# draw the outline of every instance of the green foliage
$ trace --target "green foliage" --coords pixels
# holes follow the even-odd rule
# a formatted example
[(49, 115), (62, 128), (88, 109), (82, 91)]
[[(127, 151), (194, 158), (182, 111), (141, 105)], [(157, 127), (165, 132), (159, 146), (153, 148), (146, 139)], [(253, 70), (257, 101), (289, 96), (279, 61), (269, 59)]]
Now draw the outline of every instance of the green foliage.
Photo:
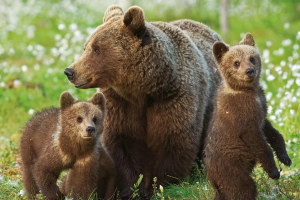
[(131, 191), (133, 192), (131, 198), (129, 199), (138, 199), (140, 197), (139, 194), (139, 190), (138, 188), (143, 178), (143, 176), (144, 175), (140, 174), (138, 179), (136, 183), (135, 183), (133, 187), (130, 187)]
[[(25, 199), (22, 184), (21, 165), (18, 150), (21, 131), (32, 114), (46, 107), (59, 106), (59, 97), (62, 92), (67, 90), (75, 97), (83, 100), (90, 98), (97, 89), (80, 90), (71, 85), (63, 73), (64, 69), (77, 59), (83, 51), (84, 44), (90, 34), (102, 21), (103, 13), (110, 3), (105, 1), (61, 0), (38, 1), (34, 0), (2, 0), (0, 6), (0, 133), (0, 199)], [(278, 182), (268, 178), (265, 172), (258, 167), (253, 174), (257, 184), (259, 199), (300, 199), (299, 195), (300, 137), (300, 100), (300, 57), (300, 28), (300, 0), (231, 0), (229, 4), (229, 33), (227, 38), (223, 37), (226, 43), (233, 45), (239, 43), (242, 34), (248, 32), (252, 33), (262, 55), (263, 69), (261, 79), (268, 99), (269, 113), (269, 119), (285, 138), (288, 152), (293, 162), (291, 167), (282, 167), (282, 175)], [(172, 21), (177, 19), (188, 18), (205, 23), (220, 34), (219, 13), (220, 0), (151, 1), (141, 0), (117, 1), (128, 6), (123, 6), (125, 11), (129, 5), (139, 5), (144, 8), (146, 21)], [(158, 185), (154, 185), (155, 190), (153, 199), (213, 199), (214, 191), (205, 178), (205, 171), (195, 167), (191, 176), (177, 184), (166, 187), (161, 190)], [(132, 198), (138, 198), (138, 186), (142, 180), (141, 176), (138, 181), (133, 187), (135, 196)]]

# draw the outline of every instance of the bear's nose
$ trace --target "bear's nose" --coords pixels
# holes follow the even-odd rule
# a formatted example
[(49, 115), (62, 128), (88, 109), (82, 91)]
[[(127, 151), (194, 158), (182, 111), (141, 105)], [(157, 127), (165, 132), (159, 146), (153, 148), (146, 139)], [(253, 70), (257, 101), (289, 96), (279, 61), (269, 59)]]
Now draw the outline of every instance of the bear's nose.
[(88, 126), (86, 130), (88, 134), (89, 137), (91, 137), (93, 132), (95, 131), (95, 128), (94, 127)]
[(72, 69), (68, 68), (67, 67), (64, 71), (64, 73), (68, 78), (69, 80), (73, 79), (74, 73), (74, 71)]
[(248, 77), (253, 77), (253, 76), (255, 72), (256, 71), (252, 68), (248, 68), (245, 72)]

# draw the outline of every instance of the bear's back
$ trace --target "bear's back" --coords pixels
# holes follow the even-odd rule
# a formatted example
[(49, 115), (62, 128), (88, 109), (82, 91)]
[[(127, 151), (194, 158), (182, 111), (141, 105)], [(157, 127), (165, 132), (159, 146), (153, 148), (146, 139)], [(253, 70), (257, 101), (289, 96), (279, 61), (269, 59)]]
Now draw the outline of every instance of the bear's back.
[(21, 154), (23, 158), (27, 157), (30, 162), (34, 159), (42, 154), (51, 143), (53, 134), (57, 129), (58, 124), (59, 120), (60, 109), (52, 107), (52, 108), (45, 109), (40, 112), (36, 113), (28, 122), (23, 130), (23, 132), (20, 143), (20, 148)]

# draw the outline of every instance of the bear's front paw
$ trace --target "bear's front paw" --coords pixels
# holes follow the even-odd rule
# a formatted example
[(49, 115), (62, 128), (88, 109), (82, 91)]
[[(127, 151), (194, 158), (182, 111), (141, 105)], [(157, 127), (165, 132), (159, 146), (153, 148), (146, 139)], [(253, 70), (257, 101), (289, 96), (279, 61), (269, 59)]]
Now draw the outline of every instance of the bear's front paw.
[(278, 155), (277, 156), (280, 162), (287, 166), (290, 166), (292, 163), (291, 159), (289, 157), (286, 153)]
[(279, 179), (280, 175), (280, 171), (279, 173), (278, 169), (273, 169), (272, 171), (268, 172), (269, 177), (273, 179), (277, 179), (275, 180)]

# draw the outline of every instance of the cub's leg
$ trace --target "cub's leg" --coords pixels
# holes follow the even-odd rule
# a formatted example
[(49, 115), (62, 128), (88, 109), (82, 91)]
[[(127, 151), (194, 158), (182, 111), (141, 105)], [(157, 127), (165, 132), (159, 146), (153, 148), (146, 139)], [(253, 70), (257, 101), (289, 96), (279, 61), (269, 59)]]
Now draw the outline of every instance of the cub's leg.
[(267, 143), (264, 137), (264, 133), (262, 131), (248, 130), (250, 131), (240, 135), (241, 138), (244, 142), (250, 149), (251, 152), (256, 156), (257, 160), (257, 161), (261, 163), (263, 169), (268, 173), (269, 177), (273, 179), (277, 179), (280, 177), (280, 173), (277, 168), (275, 162), (272, 150), (268, 144)]
[(37, 193), (39, 193), (39, 190), (37, 186), (33, 176), (32, 169), (33, 165), (29, 165), (25, 164), (25, 166), (23, 163), (23, 184), (25, 189), (27, 193), (28, 199), (34, 199)]
[(285, 143), (283, 138), (281, 134), (272, 126), (271, 122), (266, 119), (264, 124), (263, 131), (266, 137), (267, 141), (271, 146), (275, 152), (277, 157), (281, 163), (282, 162), (285, 165), (290, 166), (292, 162), (288, 155), (285, 147)]
[(77, 199), (88, 199), (90, 198), (92, 194), (96, 192), (98, 175), (97, 172), (98, 172), (98, 168), (97, 159), (85, 158), (86, 159), (77, 160), (73, 167), (69, 170), (65, 178), (64, 178), (60, 188), (63, 194), (66, 195), (71, 194), (72, 197)]
[(104, 196), (104, 200), (113, 199), (115, 199), (116, 195), (115, 196), (116, 190), (116, 170), (115, 165), (112, 159), (104, 149), (101, 149), (100, 154), (100, 164), (99, 175), (98, 190), (96, 191), (100, 191), (98, 193), (99, 197), (103, 198)]
[(46, 154), (37, 161), (34, 167), (34, 173), (33, 175), (35, 180), (43, 195), (47, 197), (47, 199), (52, 200), (57, 199), (61, 199), (63, 196), (58, 187), (56, 184), (57, 180), (62, 169), (62, 167), (58, 161), (58, 157), (53, 154), (54, 155), (48, 155), (51, 153), (47, 154)]

